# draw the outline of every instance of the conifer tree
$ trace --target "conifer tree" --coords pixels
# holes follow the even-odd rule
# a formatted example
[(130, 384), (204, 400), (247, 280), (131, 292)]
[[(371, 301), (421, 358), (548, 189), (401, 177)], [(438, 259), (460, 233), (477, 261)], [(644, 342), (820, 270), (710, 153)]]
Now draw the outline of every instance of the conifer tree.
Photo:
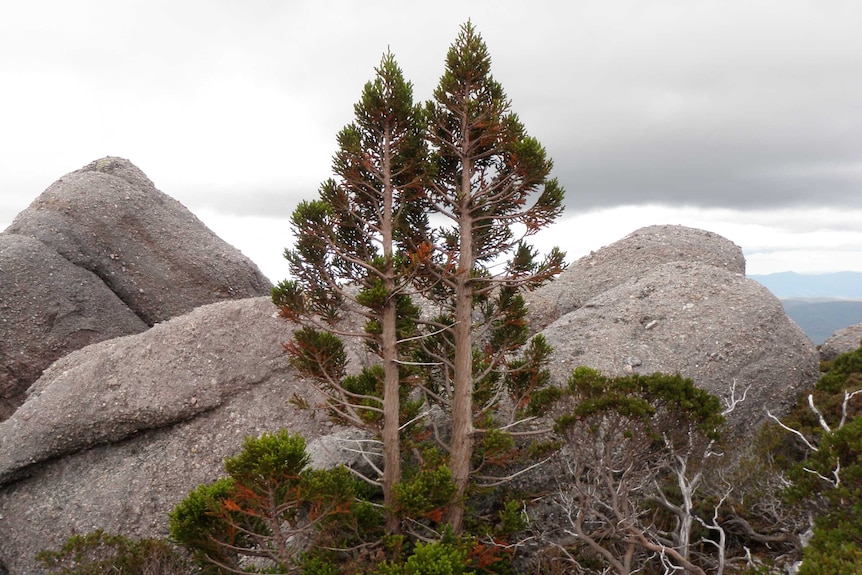
[[(444, 441), (455, 488), (446, 520), (457, 534), (462, 528), (467, 488), (471, 475), (476, 433), (490, 438), (491, 413), (507, 390), (517, 405), (525, 402), (531, 391), (548, 380), (543, 368), (551, 350), (540, 336), (533, 338), (520, 358), (516, 355), (529, 339), (523, 290), (537, 287), (562, 271), (564, 254), (555, 248), (541, 261), (526, 239), (550, 224), (562, 211), (563, 189), (550, 175), (552, 162), (536, 139), (528, 136), (501, 87), (490, 74), (490, 56), (483, 40), (468, 21), (447, 54), (445, 73), (424, 112), (412, 105), (412, 93), (390, 55), (385, 56), (374, 82), (367, 85), (356, 111), (356, 121), (338, 134), (339, 149), (333, 166), (338, 179), (323, 183), (318, 201), (300, 203), (291, 219), (297, 245), (285, 253), (294, 279), (280, 283), (272, 294), (283, 315), (303, 325), (287, 346), (295, 366), (319, 379), (329, 393), (331, 409), (359, 426), (381, 420), (384, 449), (383, 485), (389, 531), (397, 531), (394, 487), (400, 478), (399, 413), (404, 411), (406, 365), (421, 384), (427, 400), (438, 402), (451, 417), (451, 433), (435, 436)], [(344, 378), (345, 356), (339, 335), (361, 335), (381, 357), (381, 367), (366, 369), (360, 377)], [(339, 321), (348, 302), (367, 319), (363, 332), (347, 331)], [(437, 316), (420, 318), (408, 295), (412, 289), (437, 306)], [(429, 233), (428, 214), (450, 222)]]
[(449, 221), (435, 236), (434, 258), (423, 267), (424, 293), (439, 303), (441, 312), (434, 326), (440, 337), (421, 340), (428, 362), (437, 364), (428, 374), (437, 383), (435, 396), (445, 397), (451, 416), (450, 466), (456, 489), (446, 519), (457, 534), (462, 530), (465, 496), (470, 477), (476, 434), (486, 430), (474, 428), (476, 420), (486, 414), (500, 395), (501, 387), (522, 387), (538, 380), (540, 365), (547, 360), (549, 349), (541, 337), (533, 338), (523, 360), (513, 361), (513, 354), (528, 341), (523, 290), (534, 289), (563, 270), (564, 254), (555, 248), (540, 262), (537, 252), (525, 240), (551, 223), (561, 213), (564, 190), (550, 175), (553, 163), (537, 140), (528, 136), (500, 84), (490, 74), (491, 59), (483, 39), (468, 20), (447, 53), (445, 71), (426, 109), (432, 173), (426, 193), (432, 210)]
[[(294, 249), (285, 251), (292, 278), (273, 289), (273, 300), (287, 318), (303, 326), (286, 346), (295, 367), (319, 379), (328, 395), (330, 408), (342, 418), (358, 426), (379, 426), (382, 437), (384, 461), (382, 482), (388, 532), (398, 532), (398, 519), (395, 515), (394, 487), (401, 478), (399, 429), (404, 390), (400, 341), (412, 337), (416, 312), (406, 289), (410, 284), (412, 259), (428, 231), (422, 179), (426, 159), (421, 107), (413, 104), (412, 85), (406, 81), (392, 54), (386, 53), (376, 71), (376, 78), (365, 86), (361, 99), (355, 106), (355, 120), (337, 135), (338, 149), (332, 164), (337, 179), (329, 179), (321, 186), (319, 200), (302, 202), (294, 211), (291, 222), (296, 241)], [(357, 336), (365, 340), (381, 359), (379, 368), (366, 368), (361, 375), (345, 378), (345, 355), (339, 336)], [(365, 320), (363, 328), (350, 330), (342, 321), (345, 309), (355, 310)]]

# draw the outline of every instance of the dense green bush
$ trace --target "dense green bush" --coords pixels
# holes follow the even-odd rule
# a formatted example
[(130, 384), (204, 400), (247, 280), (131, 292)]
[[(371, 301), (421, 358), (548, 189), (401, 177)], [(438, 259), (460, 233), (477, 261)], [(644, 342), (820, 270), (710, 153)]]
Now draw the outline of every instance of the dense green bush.
[(375, 575), (475, 575), (474, 571), (468, 570), (467, 563), (468, 553), (463, 547), (451, 542), (440, 541), (426, 544), (418, 543), (406, 561), (400, 563), (388, 562), (379, 567)]
[[(727, 545), (711, 538), (710, 529), (723, 533), (715, 522), (730, 490), (722, 484), (713, 489), (709, 484), (716, 459), (722, 456), (717, 446), (724, 421), (722, 402), (681, 375), (656, 374), (609, 377), (591, 368), (579, 367), (573, 372), (561, 394), (560, 405), (568, 406), (567, 413), (556, 419), (556, 428), (571, 454), (563, 463), (557, 491), (551, 498), (561, 515), (560, 538), (566, 545), (558, 544), (556, 562), (584, 573), (617, 573), (622, 575), (641, 570), (648, 572), (669, 568), (701, 575), (714, 564), (724, 560)], [(548, 555), (549, 564), (556, 560)]]
[[(804, 550), (800, 575), (851, 574), (862, 574), (862, 482), (862, 393), (852, 394), (862, 389), (862, 348), (840, 356), (825, 366), (827, 370), (815, 387), (810, 402), (806, 397), (784, 423), (806, 437), (815, 450), (807, 449), (807, 455), (790, 470), (793, 485), (786, 491), (790, 501), (810, 507), (816, 515), (813, 538)], [(798, 443), (803, 443), (797, 434), (794, 438)]]
[(846, 389), (857, 389), (862, 388), (862, 346), (856, 350), (840, 355), (827, 365), (825, 371), (817, 385), (818, 389), (828, 393), (841, 393)]
[(797, 480), (792, 489), (796, 499), (822, 497), (826, 503), (826, 508), (815, 520), (814, 535), (805, 551), (799, 575), (815, 575), (831, 573), (862, 573), (862, 483), (862, 417), (858, 416), (844, 426), (825, 436), (815, 452), (802, 463), (796, 475)]
[(334, 548), (353, 538), (374, 533), (373, 526), (379, 522), (379, 514), (365, 506), (356, 504), (357, 482), (346, 469), (311, 470), (303, 438), (283, 430), (256, 438), (246, 438), (242, 452), (224, 462), (228, 477), (211, 484), (200, 486), (178, 505), (170, 515), (169, 526), (172, 537), (191, 552), (203, 570), (215, 572), (257, 572), (262, 569), (277, 573), (292, 572), (313, 558), (314, 571), (325, 573), (325, 561), (305, 551), (318, 547), (325, 549)]

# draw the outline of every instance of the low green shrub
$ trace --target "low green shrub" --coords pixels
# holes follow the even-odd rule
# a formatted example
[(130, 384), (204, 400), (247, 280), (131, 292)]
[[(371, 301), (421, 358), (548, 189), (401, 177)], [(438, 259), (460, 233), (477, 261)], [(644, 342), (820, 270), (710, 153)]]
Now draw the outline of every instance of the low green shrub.
[(52, 575), (188, 575), (197, 572), (191, 560), (183, 553), (164, 540), (150, 539), (134, 540), (118, 535), (109, 534), (100, 529), (85, 535), (76, 535), (68, 539), (60, 550), (47, 550), (39, 553), (35, 559)]

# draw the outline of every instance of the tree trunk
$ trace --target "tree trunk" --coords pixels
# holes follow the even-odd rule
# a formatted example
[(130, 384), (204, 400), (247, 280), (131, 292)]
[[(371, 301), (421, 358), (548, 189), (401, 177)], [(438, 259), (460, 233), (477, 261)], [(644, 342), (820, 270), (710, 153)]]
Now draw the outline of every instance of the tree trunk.
[(460, 249), (456, 283), (456, 302), (454, 335), (454, 385), (452, 411), (452, 439), (450, 453), (450, 464), (455, 491), (449, 507), (447, 521), (457, 535), (462, 532), (466, 489), (470, 478), (474, 435), (472, 409), (473, 376), (472, 369), (472, 322), (473, 300), (471, 277), (473, 266), (473, 221), (470, 209), (471, 192), (470, 183), (471, 166), (469, 160), (464, 157), (462, 164), (460, 208)]
[(396, 342), (396, 308), (394, 300), (390, 300), (383, 309), (383, 319), (384, 405), (384, 422), (382, 434), (384, 454), (384, 475), (383, 480), (384, 502), (386, 514), (386, 530), (390, 535), (400, 532), (400, 523), (396, 513), (395, 487), (400, 480), (401, 472), (401, 462), (399, 428), (400, 420), (400, 404), (399, 395), (400, 377), (397, 363)]
[(388, 126), (385, 131), (383, 172), (384, 182), (384, 211), (381, 224), (382, 240), (385, 263), (384, 276), (384, 285), (388, 296), (383, 308), (381, 320), (382, 325), (381, 346), (384, 375), (383, 403), (384, 421), (382, 433), (384, 456), (384, 474), (383, 481), (384, 503), (386, 516), (385, 525), (387, 533), (396, 535), (400, 530), (400, 522), (396, 512), (395, 487), (401, 476), (400, 429), (400, 377), (398, 364), (397, 339), (397, 304), (394, 294), (397, 286), (393, 264), (393, 188), (391, 178), (390, 136)]

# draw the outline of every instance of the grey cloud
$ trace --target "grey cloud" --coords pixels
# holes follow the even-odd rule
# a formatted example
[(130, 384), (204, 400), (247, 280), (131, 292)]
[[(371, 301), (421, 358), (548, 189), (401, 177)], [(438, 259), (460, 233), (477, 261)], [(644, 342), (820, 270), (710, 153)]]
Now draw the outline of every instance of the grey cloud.
[(302, 189), (286, 185), (282, 187), (272, 187), (262, 188), (205, 190), (197, 188), (188, 188), (174, 195), (193, 212), (202, 209), (210, 209), (221, 213), (238, 216), (256, 216), (276, 218), (289, 218), (295, 208), (300, 201), (314, 199), (317, 195), (317, 188)]
[(734, 162), (724, 158), (700, 155), (695, 151), (669, 158), (659, 150), (645, 148), (627, 156), (612, 156), (575, 162), (557, 161), (556, 174), (567, 189), (567, 207), (575, 211), (620, 205), (649, 203), (683, 206), (742, 209), (776, 209), (826, 205), (835, 207), (862, 208), (861, 179), (858, 174), (841, 166), (829, 167), (816, 176), (803, 176), (808, 167), (803, 161), (796, 164), (772, 164), (742, 160)]
[[(731, 94), (717, 90), (687, 98), (667, 89), (663, 102), (659, 96), (628, 99), (622, 94), (609, 93), (605, 100), (592, 107), (584, 98), (574, 98), (555, 119), (556, 124), (540, 124), (540, 129), (551, 136), (543, 140), (555, 159), (561, 181), (588, 206), (610, 206), (625, 203), (654, 202), (715, 207), (753, 208), (808, 205), (829, 202), (837, 205), (862, 206), (860, 158), (862, 147), (862, 112), (849, 94), (862, 94), (862, 85), (849, 87), (846, 95), (833, 85), (821, 99), (805, 86), (806, 78), (802, 76), (795, 85), (782, 86), (790, 95), (783, 97), (777, 88), (765, 93), (754, 85)], [(660, 96), (662, 87), (656, 85), (650, 92)]]
[[(306, 161), (242, 168), (253, 155), (291, 157), (286, 143), (307, 140), (309, 153), (330, 159), (337, 130), (351, 117), (352, 107), (386, 47), (391, 47), (420, 100), (427, 99), (443, 70), (445, 53), (461, 22), (471, 16), (488, 43), (495, 72), (529, 131), (547, 147), (566, 192), (569, 211), (639, 203), (756, 209), (816, 205), (862, 207), (860, 155), (862, 148), (862, 74), (862, 39), (855, 28), (862, 17), (862, 5), (848, 2), (781, 2), (710, 0), (687, 3), (642, 0), (586, 1), (569, 3), (441, 2), (408, 6), (387, 1), (385, 11), (350, 2), (197, 2), (179, 4), (168, 19), (158, 10), (142, 8), (130, 19), (91, 1), (84, 10), (65, 8), (39, 41), (1, 26), (0, 46), (17, 55), (0, 69), (12, 86), (49, 88), (52, 84), (27, 84), (31, 73), (51, 79), (56, 71), (65, 70), (79, 82), (81, 107), (96, 98), (105, 108), (76, 108), (72, 101), (38, 128), (70, 148), (80, 149), (89, 137), (91, 146), (122, 156), (130, 148), (150, 156), (129, 155), (165, 191), (189, 205), (244, 215), (288, 215), (300, 199), (314, 197), (317, 187), (298, 183), (323, 181), (330, 172)], [(22, 154), (0, 170), (0, 178), (43, 148), (33, 137), (33, 143), (2, 149), (3, 155)], [(95, 158), (49, 171), (31, 193), (34, 198), (49, 181)], [(213, 93), (237, 84), (236, 101), (212, 101)], [(250, 169), (265, 170), (267, 186), (243, 182)], [(125, 122), (126, 130), (91, 130), (91, 115), (109, 127)], [(277, 119), (279, 104), (309, 123)], [(210, 124), (207, 112), (226, 125), (224, 135)], [(77, 113), (89, 119), (69, 125), (60, 122)], [(152, 119), (135, 132), (132, 116)], [(30, 121), (18, 123), (18, 131), (38, 131)], [(257, 93), (269, 96), (258, 103), (244, 101)], [(326, 131), (324, 150), (319, 134), (308, 135), (313, 130)], [(247, 115), (246, 105), (257, 106), (257, 114)]]

